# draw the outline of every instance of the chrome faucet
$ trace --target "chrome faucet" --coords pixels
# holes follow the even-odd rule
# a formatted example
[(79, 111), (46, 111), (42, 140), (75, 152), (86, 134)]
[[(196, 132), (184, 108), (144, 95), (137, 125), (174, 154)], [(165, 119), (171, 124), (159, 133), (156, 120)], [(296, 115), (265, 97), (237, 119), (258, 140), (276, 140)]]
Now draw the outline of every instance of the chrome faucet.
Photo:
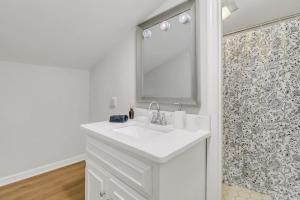
[(159, 102), (153, 101), (152, 101), (149, 106), (148, 111), (149, 112), (151, 111), (153, 103), (154, 104), (156, 104), (156, 109), (157, 111), (153, 113), (151, 121), (151, 123), (156, 124), (163, 125), (167, 125), (167, 122), (166, 117), (164, 113), (162, 115), (160, 112), (160, 107), (158, 103)]

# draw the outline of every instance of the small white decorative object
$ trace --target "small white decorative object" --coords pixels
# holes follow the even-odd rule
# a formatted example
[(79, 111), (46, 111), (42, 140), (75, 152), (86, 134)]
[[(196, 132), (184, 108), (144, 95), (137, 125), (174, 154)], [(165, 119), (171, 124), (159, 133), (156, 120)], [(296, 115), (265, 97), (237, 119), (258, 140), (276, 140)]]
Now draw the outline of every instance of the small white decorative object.
[(111, 98), (110, 106), (112, 109), (117, 108), (118, 104), (118, 100), (117, 97), (115, 97), (115, 96)]
[(185, 122), (186, 112), (184, 111), (175, 111), (174, 114), (174, 128), (179, 129), (183, 129), (185, 126)]
[(143, 36), (146, 40), (146, 38), (151, 38), (152, 34), (152, 31), (148, 29), (147, 29), (143, 31)]
[(183, 13), (179, 15), (179, 22), (182, 24), (186, 24), (190, 22), (191, 20), (191, 16), (187, 13)]
[(170, 28), (170, 23), (166, 21), (163, 21), (160, 25), (160, 29), (163, 31), (168, 31)]
[(174, 112), (174, 125), (173, 123), (174, 128), (179, 129), (183, 129), (185, 126), (186, 116), (186, 112), (184, 111), (182, 111), (182, 104), (178, 103), (175, 103), (175, 105), (178, 105), (178, 110)]

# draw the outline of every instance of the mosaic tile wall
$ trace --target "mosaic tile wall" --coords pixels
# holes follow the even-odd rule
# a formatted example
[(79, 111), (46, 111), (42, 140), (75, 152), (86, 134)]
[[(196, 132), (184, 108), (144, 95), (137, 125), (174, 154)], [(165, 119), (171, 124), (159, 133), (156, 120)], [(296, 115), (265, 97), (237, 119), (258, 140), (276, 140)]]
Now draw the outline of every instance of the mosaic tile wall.
[(224, 170), (224, 183), (243, 187), (272, 196), (273, 200), (300, 200), (300, 17), (247, 31), (224, 37)]

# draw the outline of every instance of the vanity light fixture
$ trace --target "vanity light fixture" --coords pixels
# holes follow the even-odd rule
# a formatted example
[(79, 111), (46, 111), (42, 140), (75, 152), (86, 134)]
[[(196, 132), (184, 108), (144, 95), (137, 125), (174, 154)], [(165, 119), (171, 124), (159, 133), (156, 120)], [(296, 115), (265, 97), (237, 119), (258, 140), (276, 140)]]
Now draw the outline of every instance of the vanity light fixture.
[(179, 15), (179, 22), (182, 24), (186, 24), (190, 22), (191, 20), (191, 16), (187, 13), (183, 13)]
[(152, 31), (148, 29), (147, 29), (143, 31), (143, 36), (145, 39), (150, 38), (151, 38), (152, 34)]
[(169, 30), (171, 25), (170, 24), (170, 23), (166, 21), (162, 21), (164, 22), (160, 23), (160, 29), (163, 31), (168, 31)]
[(230, 17), (232, 13), (238, 10), (238, 8), (235, 2), (233, 1), (235, 0), (226, 0), (222, 2), (222, 19), (225, 20), (229, 17)]

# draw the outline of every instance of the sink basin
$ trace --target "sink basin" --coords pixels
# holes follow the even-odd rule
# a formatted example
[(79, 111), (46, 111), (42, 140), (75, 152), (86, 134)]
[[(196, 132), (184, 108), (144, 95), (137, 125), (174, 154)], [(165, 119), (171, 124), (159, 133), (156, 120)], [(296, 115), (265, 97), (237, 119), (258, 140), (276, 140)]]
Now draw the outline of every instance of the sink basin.
[(153, 124), (149, 123), (151, 124), (147, 124), (146, 126), (143, 126), (149, 129), (151, 129), (155, 131), (166, 133), (173, 131), (175, 129), (171, 126), (165, 126)]
[(137, 125), (133, 125), (120, 128), (113, 129), (113, 131), (129, 136), (135, 138), (143, 138), (143, 139), (147, 138), (147, 139), (162, 135), (167, 133), (173, 130), (173, 128), (156, 125), (152, 124), (146, 125), (135, 124)]

